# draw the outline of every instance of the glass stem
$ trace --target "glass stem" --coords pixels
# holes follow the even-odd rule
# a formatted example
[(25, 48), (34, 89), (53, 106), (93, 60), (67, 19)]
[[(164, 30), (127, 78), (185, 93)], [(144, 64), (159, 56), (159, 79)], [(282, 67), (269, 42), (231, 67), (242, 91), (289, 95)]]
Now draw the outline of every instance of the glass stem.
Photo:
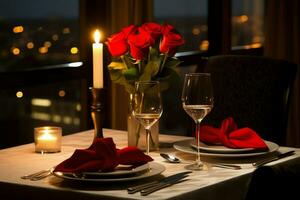
[(199, 167), (201, 162), (200, 157), (200, 122), (196, 122), (196, 130), (197, 146), (197, 157), (196, 162)]
[[(139, 145), (140, 133), (141, 129), (141, 125), (142, 124), (138, 123), (136, 131), (135, 135), (136, 133), (136, 138), (135, 145), (138, 146)], [(133, 118), (132, 120), (134, 120)]]
[(149, 155), (150, 142), (150, 138), (151, 132), (150, 128), (146, 128), (146, 154)]

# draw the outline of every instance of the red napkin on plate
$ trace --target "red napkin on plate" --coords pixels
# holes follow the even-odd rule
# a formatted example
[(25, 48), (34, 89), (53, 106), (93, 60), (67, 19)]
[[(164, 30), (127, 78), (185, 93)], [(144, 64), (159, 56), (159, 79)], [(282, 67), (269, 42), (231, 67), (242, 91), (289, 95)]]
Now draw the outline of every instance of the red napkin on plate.
[(222, 121), (221, 128), (218, 128), (220, 129), (214, 127), (203, 125), (205, 126), (201, 126), (200, 131), (200, 140), (205, 143), (212, 144), (222, 144), (227, 147), (232, 148), (247, 148), (264, 149), (268, 149), (267, 145), (266, 144), (262, 138), (253, 130), (249, 128), (244, 128), (238, 129), (237, 125), (234, 121), (232, 117), (229, 117)]
[(116, 166), (120, 164), (137, 166), (145, 164), (153, 160), (150, 156), (146, 155), (139, 149), (135, 147), (128, 147), (121, 149), (117, 149), (115, 144), (112, 138), (96, 138), (88, 149), (76, 149), (72, 156), (56, 166), (54, 171), (66, 172), (75, 173), (91, 171), (113, 171)]

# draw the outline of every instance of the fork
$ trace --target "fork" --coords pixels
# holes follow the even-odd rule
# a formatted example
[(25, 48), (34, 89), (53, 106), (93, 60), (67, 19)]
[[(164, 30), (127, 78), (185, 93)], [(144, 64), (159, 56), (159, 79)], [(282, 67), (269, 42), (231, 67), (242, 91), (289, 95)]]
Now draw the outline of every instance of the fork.
[(51, 176), (51, 169), (46, 169), (48, 170), (43, 170), (36, 172), (32, 174), (22, 176), (21, 178), (24, 179), (28, 179), (32, 181), (35, 181), (40, 180), (49, 176), (50, 174)]

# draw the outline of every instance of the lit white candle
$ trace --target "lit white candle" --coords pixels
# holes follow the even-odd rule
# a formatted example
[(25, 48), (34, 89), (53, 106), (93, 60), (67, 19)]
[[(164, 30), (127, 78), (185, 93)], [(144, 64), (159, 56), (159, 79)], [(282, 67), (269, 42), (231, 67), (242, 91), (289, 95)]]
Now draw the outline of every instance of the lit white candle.
[(45, 152), (59, 152), (61, 149), (61, 128), (57, 127), (37, 127), (39, 128), (35, 128), (35, 151), (44, 153)]
[(101, 36), (99, 30), (96, 30), (94, 34), (94, 37), (95, 43), (93, 43), (93, 87), (96, 88), (103, 88), (103, 45), (100, 41)]

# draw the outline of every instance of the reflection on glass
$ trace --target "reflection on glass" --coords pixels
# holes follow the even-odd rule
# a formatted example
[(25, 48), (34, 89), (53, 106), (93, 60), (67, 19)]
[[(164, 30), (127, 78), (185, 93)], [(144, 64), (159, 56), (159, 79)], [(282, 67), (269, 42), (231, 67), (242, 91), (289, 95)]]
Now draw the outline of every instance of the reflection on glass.
[[(85, 114), (87, 105), (83, 103), (81, 99), (85, 97), (82, 91), (77, 88), (81, 88), (83, 83), (79, 80), (73, 80), (71, 81), (67, 81), (48, 84), (40, 84), (36, 86), (24, 87), (20, 88), (2, 89), (0, 91), (0, 121), (1, 129), (3, 133), (0, 144), (0, 149), (23, 144), (33, 142), (33, 138), (32, 131), (34, 127), (50, 125), (53, 126), (61, 126), (64, 134), (69, 134), (81, 131), (87, 129), (86, 124), (86, 118)], [(65, 93), (63, 95), (59, 93)]]

